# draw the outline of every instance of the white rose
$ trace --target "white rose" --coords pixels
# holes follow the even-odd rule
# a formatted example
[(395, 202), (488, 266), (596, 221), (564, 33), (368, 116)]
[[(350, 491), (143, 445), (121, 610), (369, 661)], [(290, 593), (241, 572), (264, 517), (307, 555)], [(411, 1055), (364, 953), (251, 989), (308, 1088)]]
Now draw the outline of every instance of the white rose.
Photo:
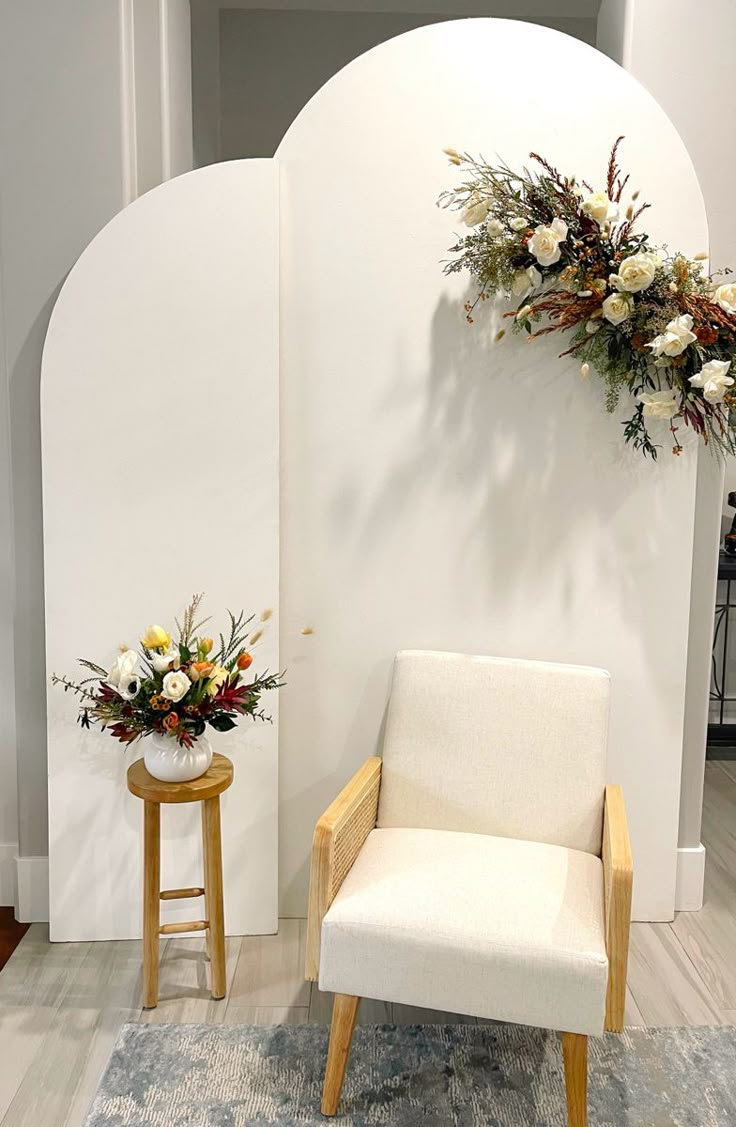
[(703, 388), (704, 399), (712, 403), (719, 403), (723, 401), (727, 388), (734, 384), (734, 379), (726, 375), (730, 367), (730, 361), (712, 360), (703, 365), (701, 372), (688, 378), (690, 383), (693, 387)]
[(642, 404), (644, 416), (653, 418), (670, 420), (678, 408), (678, 393), (672, 388), (666, 390), (649, 393), (643, 392), (637, 396), (638, 402)]
[(607, 195), (603, 192), (596, 192), (583, 197), (581, 207), (583, 212), (600, 224), (609, 219), (615, 218), (617, 210), (612, 204)]
[(138, 672), (139, 654), (133, 650), (127, 650), (118, 656), (107, 677), (107, 682), (124, 700), (131, 700), (138, 694), (140, 687), (140, 678)]
[(721, 307), (726, 312), (730, 314), (736, 314), (736, 283), (727, 283), (719, 286), (715, 289), (713, 296), (713, 301)]
[(602, 303), (603, 316), (613, 325), (619, 325), (630, 316), (633, 308), (633, 299), (619, 292), (616, 292), (609, 295)]
[(542, 283), (542, 275), (535, 267), (531, 266), (526, 269), (517, 272), (512, 281), (511, 290), (515, 297), (524, 298), (530, 291)]
[(510, 228), (515, 231), (520, 231), (526, 229), (529, 225), (529, 220), (525, 217), (514, 217), (509, 222)]
[(164, 676), (163, 681), (162, 695), (166, 698), (175, 703), (181, 700), (187, 692), (191, 686), (191, 681), (182, 671), (171, 671)]
[(486, 200), (482, 200), (478, 194), (475, 193), (469, 197), (468, 203), (463, 213), (463, 219), (465, 224), (470, 227), (476, 226), (483, 222), (486, 218), (490, 209), (490, 203)]
[(561, 254), (559, 243), (567, 238), (568, 229), (566, 223), (559, 218), (555, 218), (549, 226), (537, 226), (532, 237), (529, 241), (528, 246), (529, 252), (536, 257), (541, 266), (549, 266), (559, 261)]
[(695, 334), (691, 331), (693, 323), (692, 315), (686, 314), (674, 319), (668, 323), (664, 333), (659, 335), (645, 346), (651, 349), (654, 356), (659, 357), (665, 356), (674, 357), (683, 353), (688, 346), (697, 339)]
[(659, 260), (656, 255), (650, 252), (641, 252), (623, 259), (619, 266), (617, 274), (610, 274), (609, 283), (619, 291), (638, 292), (648, 287), (654, 279)]
[(177, 647), (170, 647), (166, 652), (160, 653), (154, 653), (152, 656), (152, 664), (155, 671), (159, 673), (164, 673), (171, 669), (179, 669), (181, 663), (179, 651)]

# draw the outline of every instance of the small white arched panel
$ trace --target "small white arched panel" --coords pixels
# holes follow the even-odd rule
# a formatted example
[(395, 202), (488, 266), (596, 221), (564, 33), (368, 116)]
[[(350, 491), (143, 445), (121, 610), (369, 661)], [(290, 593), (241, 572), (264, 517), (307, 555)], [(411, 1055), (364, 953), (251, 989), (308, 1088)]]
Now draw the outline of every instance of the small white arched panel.
[[(443, 278), (440, 265), (459, 225), (457, 217), (433, 206), (440, 192), (460, 179), (440, 150), (447, 145), (521, 166), (536, 150), (563, 170), (602, 188), (611, 144), (624, 133), (620, 156), (642, 196), (653, 204), (643, 219), (654, 238), (690, 255), (708, 248), (702, 196), (687, 152), (664, 112), (635, 80), (601, 53), (558, 32), (514, 21), (476, 19), (432, 25), (394, 39), (354, 61), (319, 91), (290, 128), (276, 153), (282, 167), (282, 644), (284, 661), (294, 672), (281, 716), (282, 867), (287, 915), (304, 908), (307, 851), (315, 816), (363, 758), (376, 750), (393, 653), (400, 648), (444, 649), (592, 664), (611, 670), (613, 690), (609, 778), (626, 788), (636, 859), (635, 902), (639, 918), (667, 919), (673, 911), (696, 468), (694, 450), (671, 458), (666, 427), (658, 465), (622, 448), (621, 416), (607, 417), (601, 383), (580, 381), (578, 363), (557, 358), (564, 340), (527, 341), (510, 335), (494, 345), (499, 316), (487, 304), (468, 328), (463, 319), (464, 278)], [(299, 641), (296, 627), (308, 620), (316, 633)]]
[[(72, 674), (80, 654), (106, 665), (121, 643), (133, 644), (148, 621), (170, 623), (195, 591), (206, 590), (206, 611), (278, 608), (278, 173), (273, 160), (253, 160), (216, 165), (164, 183), (121, 212), (89, 246), (67, 279), (54, 310), (45, 347), (42, 378), (47, 671)], [(127, 938), (141, 934), (141, 803), (126, 791), (125, 771), (142, 747), (126, 752), (108, 736), (76, 727), (74, 698), (50, 687), (48, 701), (51, 935), (54, 940)], [(245, 723), (212, 743), (235, 762), (235, 783), (223, 798), (226, 928), (231, 935), (277, 929), (277, 727)], [(162, 887), (197, 885), (201, 875), (199, 809), (165, 807), (162, 816)], [(257, 668), (280, 666), (275, 628), (256, 646)], [(192, 919), (192, 902), (162, 905), (166, 920)], [(272, 693), (264, 705), (276, 718), (278, 701)]]

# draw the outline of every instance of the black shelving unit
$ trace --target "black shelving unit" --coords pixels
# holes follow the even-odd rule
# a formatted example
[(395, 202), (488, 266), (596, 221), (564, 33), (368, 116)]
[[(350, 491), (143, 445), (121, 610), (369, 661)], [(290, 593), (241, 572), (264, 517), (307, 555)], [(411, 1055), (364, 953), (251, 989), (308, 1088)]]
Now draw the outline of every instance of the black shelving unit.
[(723, 757), (723, 748), (732, 748), (736, 755), (736, 722), (726, 721), (726, 705), (736, 704), (736, 672), (728, 660), (733, 647), (733, 633), (730, 612), (736, 605), (732, 598), (736, 593), (736, 557), (731, 557), (720, 551), (718, 574), (719, 585), (725, 584), (725, 598), (716, 600), (710, 700), (718, 706), (718, 722), (708, 724), (708, 748), (717, 748), (719, 757)]

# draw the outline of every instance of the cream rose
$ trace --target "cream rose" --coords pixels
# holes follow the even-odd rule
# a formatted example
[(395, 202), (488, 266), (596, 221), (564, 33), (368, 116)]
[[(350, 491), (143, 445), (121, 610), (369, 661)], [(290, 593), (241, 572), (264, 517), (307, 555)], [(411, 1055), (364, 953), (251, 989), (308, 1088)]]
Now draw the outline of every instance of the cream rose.
[(691, 315), (687, 314), (675, 318), (667, 324), (665, 331), (646, 344), (647, 348), (651, 349), (654, 356), (659, 357), (665, 356), (674, 357), (683, 353), (687, 347), (697, 339), (692, 331), (693, 319)]
[(487, 217), (490, 207), (490, 203), (486, 200), (482, 200), (478, 194), (474, 193), (469, 199), (466, 207), (463, 213), (463, 221), (468, 227), (473, 227), (483, 222)]
[(643, 405), (643, 414), (647, 417), (668, 420), (675, 414), (678, 408), (678, 393), (673, 389), (648, 393), (642, 392), (637, 397), (638, 402)]
[(616, 209), (611, 203), (607, 195), (603, 192), (596, 192), (583, 197), (581, 207), (582, 211), (591, 218), (600, 224), (609, 219), (615, 218)]
[(511, 290), (514, 296), (521, 298), (525, 297), (528, 293), (542, 282), (542, 275), (533, 265), (526, 269), (517, 272), (512, 281)]
[(511, 229), (517, 232), (526, 229), (529, 225), (529, 221), (527, 217), (514, 217), (508, 222)]
[(619, 266), (618, 273), (609, 275), (609, 283), (618, 290), (632, 293), (641, 291), (649, 286), (654, 279), (659, 260), (656, 255), (650, 252), (641, 252), (623, 259)]
[(602, 306), (603, 314), (604, 318), (614, 325), (619, 325), (630, 316), (633, 308), (633, 299), (622, 293), (617, 292), (611, 294), (603, 301)]
[(726, 312), (730, 314), (736, 314), (736, 283), (727, 283), (719, 286), (715, 289), (713, 296), (713, 301), (721, 307)]
[(107, 677), (107, 682), (124, 700), (131, 700), (137, 695), (140, 688), (140, 678), (138, 672), (138, 665), (139, 657), (138, 653), (132, 650), (127, 650), (118, 656)]
[(175, 670), (179, 669), (181, 662), (178, 648), (173, 646), (164, 652), (160, 653), (154, 653), (152, 657), (152, 664), (155, 671), (159, 673), (164, 673), (170, 670)]
[(164, 676), (163, 681), (162, 696), (175, 703), (181, 700), (188, 691), (191, 686), (191, 682), (185, 673), (178, 671), (171, 671)]
[(561, 252), (559, 244), (567, 238), (568, 231), (567, 224), (559, 218), (554, 218), (549, 226), (537, 226), (528, 244), (528, 249), (536, 258), (540, 265), (547, 266), (552, 265), (560, 260)]
[(712, 360), (703, 365), (701, 372), (688, 378), (690, 383), (693, 387), (702, 388), (704, 397), (709, 403), (719, 403), (723, 401), (727, 388), (734, 384), (734, 379), (726, 375), (730, 367), (730, 361)]

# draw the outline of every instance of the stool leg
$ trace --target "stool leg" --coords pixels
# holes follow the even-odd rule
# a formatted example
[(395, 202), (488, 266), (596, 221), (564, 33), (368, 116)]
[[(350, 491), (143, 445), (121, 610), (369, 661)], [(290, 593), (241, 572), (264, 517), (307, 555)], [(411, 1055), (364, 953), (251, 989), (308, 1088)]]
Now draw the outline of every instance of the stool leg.
[(143, 1005), (146, 1009), (156, 1007), (158, 1002), (160, 901), (160, 804), (148, 801), (144, 802), (144, 879), (143, 902)]
[[(208, 859), (209, 855), (204, 808), (204, 804), (202, 807), (202, 845), (203, 867), (204, 907), (204, 918), (210, 920), (209, 899), (207, 890), (208, 880)], [(206, 952), (206, 958), (211, 960), (211, 953), (210, 928), (204, 933)]]
[(209, 926), (209, 938), (208, 943), (210, 956), (212, 997), (216, 999), (224, 998), (226, 991), (226, 965), (225, 954), (222, 863), (220, 807), (219, 795), (203, 801), (203, 833), (205, 844), (205, 884)]

